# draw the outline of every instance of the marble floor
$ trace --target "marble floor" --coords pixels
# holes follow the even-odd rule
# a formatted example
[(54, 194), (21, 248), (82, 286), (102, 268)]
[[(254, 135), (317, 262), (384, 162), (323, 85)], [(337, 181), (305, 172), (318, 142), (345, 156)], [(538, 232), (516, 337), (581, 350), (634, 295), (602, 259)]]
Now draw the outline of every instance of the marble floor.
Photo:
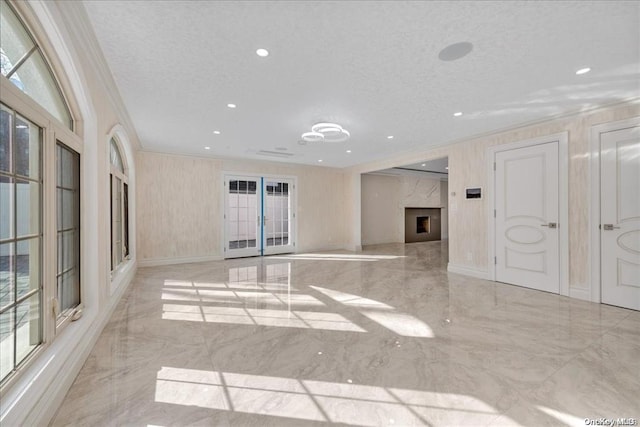
[(585, 418), (640, 418), (640, 312), (586, 302), (532, 290), (446, 273), (446, 242), (375, 246), (360, 253), (332, 252), (254, 258), (139, 269), (134, 282), (124, 296), (51, 424), (92, 426), (111, 425), (154, 426), (182, 425), (283, 426), (357, 425), (496, 426), (585, 425)]

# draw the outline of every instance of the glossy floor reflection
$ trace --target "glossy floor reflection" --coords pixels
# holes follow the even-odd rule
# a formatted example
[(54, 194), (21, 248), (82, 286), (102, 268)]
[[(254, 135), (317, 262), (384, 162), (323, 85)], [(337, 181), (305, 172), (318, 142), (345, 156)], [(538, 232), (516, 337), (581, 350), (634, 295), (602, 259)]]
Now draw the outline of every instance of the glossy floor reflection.
[(425, 425), (429, 426), (488, 425), (584, 425), (584, 418), (640, 418), (637, 392), (640, 388), (640, 313), (453, 274), (446, 273), (446, 242), (375, 246), (360, 254), (332, 252), (245, 259), (140, 269), (132, 286), (122, 300), (60, 408), (52, 425), (122, 425), (145, 426), (194, 425), (282, 426), (321, 425)]

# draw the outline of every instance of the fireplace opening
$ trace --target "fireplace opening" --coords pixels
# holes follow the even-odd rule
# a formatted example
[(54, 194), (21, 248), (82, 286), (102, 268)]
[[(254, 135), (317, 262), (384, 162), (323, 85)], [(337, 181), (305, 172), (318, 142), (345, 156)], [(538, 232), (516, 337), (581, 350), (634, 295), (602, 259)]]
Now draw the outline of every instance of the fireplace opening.
[(428, 216), (418, 216), (416, 219), (417, 224), (416, 225), (416, 233), (420, 234), (421, 233), (430, 233), (430, 217)]

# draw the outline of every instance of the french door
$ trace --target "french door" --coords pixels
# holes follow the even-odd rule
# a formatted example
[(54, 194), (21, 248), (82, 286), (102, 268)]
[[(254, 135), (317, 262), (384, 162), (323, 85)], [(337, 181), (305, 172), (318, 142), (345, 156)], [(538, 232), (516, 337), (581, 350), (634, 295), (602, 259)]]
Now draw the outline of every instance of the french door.
[(295, 187), (293, 179), (255, 176), (226, 175), (224, 180), (225, 192), (225, 258), (230, 258), (288, 253), (293, 252), (295, 247), (294, 222), (294, 193)]

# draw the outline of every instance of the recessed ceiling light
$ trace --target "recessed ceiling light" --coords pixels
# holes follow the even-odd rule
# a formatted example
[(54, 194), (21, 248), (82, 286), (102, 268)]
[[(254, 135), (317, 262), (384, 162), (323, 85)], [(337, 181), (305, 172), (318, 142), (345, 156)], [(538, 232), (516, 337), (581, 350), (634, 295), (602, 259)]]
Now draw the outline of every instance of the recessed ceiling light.
[(387, 139), (392, 139), (395, 137), (393, 135), (389, 135), (388, 137), (387, 135)]
[(353, 151), (351, 150), (346, 150), (346, 153), (350, 153)]
[(424, 167), (427, 165), (424, 163), (420, 165), (423, 167)]
[(210, 150), (211, 147), (207, 146), (205, 146), (204, 149), (206, 150)]
[(446, 168), (445, 166), (445, 170), (448, 170), (449, 169), (448, 165)]
[(265, 49), (261, 48), (256, 50), (256, 54), (261, 57), (265, 57), (269, 55), (269, 52)]
[(221, 132), (217, 130), (213, 131), (213, 133), (217, 135), (221, 134)]
[(455, 117), (458, 117), (463, 115), (463, 113), (461, 112), (457, 112), (453, 114)]
[(318, 162), (320, 162), (320, 163), (324, 161), (321, 159), (319, 159)]
[(228, 108), (232, 108), (232, 109), (236, 108), (236, 104), (230, 103), (228, 104), (227, 105)]
[(591, 68), (587, 67), (585, 68), (583, 68), (576, 71), (576, 75), (580, 75), (588, 73), (590, 70), (591, 72)]

